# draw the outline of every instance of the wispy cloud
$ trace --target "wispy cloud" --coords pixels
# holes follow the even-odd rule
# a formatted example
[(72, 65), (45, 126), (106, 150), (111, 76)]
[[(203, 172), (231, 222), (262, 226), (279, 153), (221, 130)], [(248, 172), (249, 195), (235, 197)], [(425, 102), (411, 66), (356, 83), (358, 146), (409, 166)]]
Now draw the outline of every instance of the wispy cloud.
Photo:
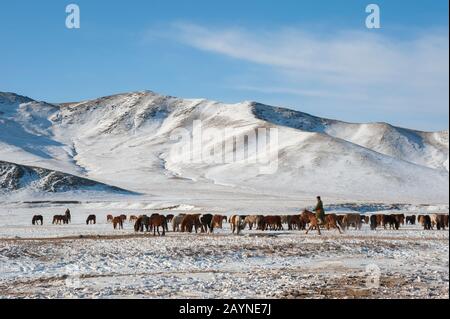
[(303, 31), (295, 28), (288, 28), (271, 31), (266, 31), (237, 28), (213, 28), (187, 23), (177, 23), (170, 27), (164, 36), (198, 49), (245, 61), (268, 69), (283, 80), (275, 84), (267, 79), (258, 83), (239, 83), (235, 86), (240, 89), (289, 94), (317, 98), (334, 99), (336, 104), (344, 104), (349, 108), (376, 108), (393, 112), (433, 112), (443, 116), (448, 115), (449, 91), (449, 39), (447, 30), (427, 30), (407, 40), (384, 36), (372, 31), (319, 33)]

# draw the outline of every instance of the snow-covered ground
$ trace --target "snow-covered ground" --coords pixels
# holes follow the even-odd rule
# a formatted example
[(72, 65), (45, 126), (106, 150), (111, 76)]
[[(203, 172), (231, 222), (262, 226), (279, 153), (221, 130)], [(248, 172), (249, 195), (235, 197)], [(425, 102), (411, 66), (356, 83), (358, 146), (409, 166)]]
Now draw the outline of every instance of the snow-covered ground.
[[(52, 205), (12, 205), (0, 209), (2, 224), (0, 228), (0, 298), (7, 298), (176, 298), (441, 298), (449, 298), (449, 231), (424, 231), (418, 226), (404, 226), (398, 231), (383, 230), (371, 231), (366, 224), (361, 231), (349, 230), (341, 236), (335, 231), (325, 231), (323, 236), (296, 231), (266, 232), (244, 230), (241, 236), (232, 235), (228, 224), (214, 234), (184, 234), (169, 232), (166, 237), (135, 234), (130, 223), (125, 223), (125, 229), (114, 231), (105, 219), (106, 214), (133, 214), (145, 211), (141, 207), (129, 208), (103, 208), (100, 203), (71, 205), (73, 224), (64, 226), (50, 225), (51, 215), (64, 213), (64, 206)], [(45, 226), (31, 226), (31, 218), (35, 213), (44, 214)], [(99, 224), (87, 226), (85, 220), (88, 214), (97, 214)], [(186, 206), (178, 208), (177, 212), (203, 209)]]

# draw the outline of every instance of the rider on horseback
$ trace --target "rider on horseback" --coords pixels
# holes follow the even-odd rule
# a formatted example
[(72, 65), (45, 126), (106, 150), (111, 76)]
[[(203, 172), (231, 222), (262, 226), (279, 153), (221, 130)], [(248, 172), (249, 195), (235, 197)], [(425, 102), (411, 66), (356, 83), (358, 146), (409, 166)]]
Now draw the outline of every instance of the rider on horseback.
[(323, 203), (320, 196), (317, 196), (317, 203), (315, 208), (314, 211), (316, 213), (316, 217), (318, 220), (318, 222), (319, 224), (323, 224), (325, 220), (325, 214), (324, 210)]

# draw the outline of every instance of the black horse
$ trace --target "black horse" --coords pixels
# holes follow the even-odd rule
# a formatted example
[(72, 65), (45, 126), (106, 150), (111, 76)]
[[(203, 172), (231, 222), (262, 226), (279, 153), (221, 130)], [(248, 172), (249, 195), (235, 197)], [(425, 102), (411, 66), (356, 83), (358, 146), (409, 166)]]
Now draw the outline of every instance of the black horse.
[(149, 231), (150, 223), (150, 218), (146, 215), (141, 215), (136, 221), (134, 226), (134, 230), (137, 232), (144, 232), (144, 226), (147, 232)]
[(65, 213), (65, 217), (66, 217), (68, 223), (72, 222), (71, 221), (71, 213), (69, 209), (66, 209)]
[(211, 214), (204, 214), (200, 216), (200, 220), (202, 227), (202, 232), (204, 232), (208, 233), (208, 230), (211, 234), (213, 231), (213, 222), (212, 224), (213, 219), (213, 215)]
[(415, 225), (416, 223), (416, 216), (414, 215), (412, 216), (406, 216), (406, 224)]
[(32, 219), (32, 225), (39, 225), (39, 221), (41, 226), (42, 224), (43, 226), (43, 216), (39, 215), (35, 215)]
[(96, 216), (94, 215), (89, 215), (86, 221), (86, 225), (92, 224), (96, 224)]

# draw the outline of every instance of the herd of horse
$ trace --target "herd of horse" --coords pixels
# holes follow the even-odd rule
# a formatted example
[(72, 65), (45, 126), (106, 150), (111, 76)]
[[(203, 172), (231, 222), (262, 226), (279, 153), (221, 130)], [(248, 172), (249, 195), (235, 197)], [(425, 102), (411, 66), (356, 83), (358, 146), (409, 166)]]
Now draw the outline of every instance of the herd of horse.
[[(288, 230), (302, 230), (308, 233), (314, 229), (321, 235), (321, 229), (334, 229), (341, 233), (352, 227), (357, 230), (361, 230), (363, 224), (368, 224), (373, 231), (382, 226), (385, 229), (399, 230), (401, 226), (407, 224), (414, 225), (418, 223), (426, 230), (444, 230), (449, 227), (449, 214), (416, 215), (406, 216), (402, 214), (376, 214), (368, 216), (352, 213), (340, 215), (336, 214), (326, 214), (324, 220), (320, 221), (313, 212), (305, 210), (299, 214), (293, 215), (234, 215), (228, 218), (224, 215), (202, 214), (180, 214), (176, 216), (172, 214), (164, 215), (159, 214), (132, 216), (121, 215), (119, 216), (107, 215), (106, 221), (112, 224), (114, 229), (124, 229), (124, 223), (128, 221), (133, 224), (135, 232), (151, 232), (155, 235), (163, 236), (169, 231), (168, 224), (171, 223), (173, 232), (194, 233), (213, 233), (215, 229), (222, 229), (224, 223), (229, 222), (232, 234), (239, 234), (243, 229), (266, 231), (277, 231), (284, 230), (286, 225)], [(71, 220), (71, 214), (68, 208), (64, 215), (54, 215), (52, 225), (69, 224)], [(32, 225), (43, 225), (43, 215), (34, 215), (32, 221)], [(86, 225), (97, 224), (96, 215), (89, 215), (86, 220)]]

